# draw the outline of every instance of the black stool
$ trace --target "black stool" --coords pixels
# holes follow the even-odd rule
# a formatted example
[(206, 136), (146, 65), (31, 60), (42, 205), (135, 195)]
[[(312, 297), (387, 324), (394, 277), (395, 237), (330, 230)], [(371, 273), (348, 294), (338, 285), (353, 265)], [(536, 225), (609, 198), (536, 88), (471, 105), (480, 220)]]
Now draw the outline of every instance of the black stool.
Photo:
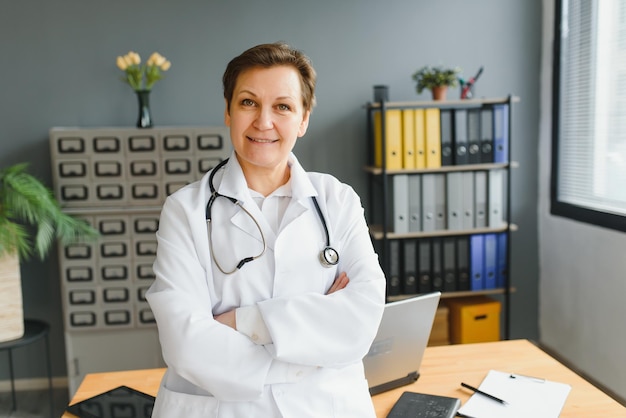
[(48, 335), (49, 333), (49, 326), (46, 322), (39, 320), (26, 319), (24, 322), (24, 335), (20, 338), (13, 340), (0, 343), (0, 351), (8, 350), (9, 360), (9, 367), (11, 383), (12, 397), (13, 406), (12, 410), (16, 412), (17, 406), (14, 376), (12, 350), (21, 347), (31, 344), (44, 337), (49, 391), (50, 409), (51, 417), (54, 417), (53, 400), (52, 378), (50, 352)]

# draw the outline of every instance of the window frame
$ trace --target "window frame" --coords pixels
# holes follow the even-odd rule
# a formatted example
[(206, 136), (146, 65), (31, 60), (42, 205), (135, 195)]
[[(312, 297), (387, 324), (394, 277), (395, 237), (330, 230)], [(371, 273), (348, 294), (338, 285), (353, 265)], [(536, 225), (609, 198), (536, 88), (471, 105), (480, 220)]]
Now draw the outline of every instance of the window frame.
[(561, 44), (562, 10), (562, 4), (564, 0), (555, 0), (555, 19), (554, 30), (552, 101), (552, 148), (551, 153), (550, 214), (610, 229), (626, 232), (626, 216), (590, 208), (558, 200), (559, 168), (559, 142), (560, 96)]

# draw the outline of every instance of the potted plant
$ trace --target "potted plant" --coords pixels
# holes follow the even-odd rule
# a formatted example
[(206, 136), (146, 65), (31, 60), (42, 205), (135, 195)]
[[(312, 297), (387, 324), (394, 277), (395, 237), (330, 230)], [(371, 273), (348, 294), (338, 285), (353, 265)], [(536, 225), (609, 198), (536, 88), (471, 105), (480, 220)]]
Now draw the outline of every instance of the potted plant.
[(457, 85), (458, 79), (457, 75), (461, 72), (461, 68), (445, 68), (441, 66), (437, 66), (433, 67), (429, 66), (424, 66), (418, 70), (412, 75), (412, 79), (417, 83), (416, 88), (418, 94), (421, 94), (424, 89), (428, 89), (432, 92), (434, 100), (445, 100), (446, 91), (448, 87), (453, 87)]
[(54, 241), (58, 240), (64, 244), (78, 241), (82, 239), (92, 239), (98, 236), (98, 232), (86, 223), (63, 212), (51, 191), (37, 179), (26, 172), (27, 164), (21, 163), (0, 170), (0, 289), (0, 317), (2, 321), (0, 328), (0, 342), (20, 338), (23, 334), (23, 319), (22, 298), (19, 261), (28, 260), (34, 255), (43, 260), (47, 255)]

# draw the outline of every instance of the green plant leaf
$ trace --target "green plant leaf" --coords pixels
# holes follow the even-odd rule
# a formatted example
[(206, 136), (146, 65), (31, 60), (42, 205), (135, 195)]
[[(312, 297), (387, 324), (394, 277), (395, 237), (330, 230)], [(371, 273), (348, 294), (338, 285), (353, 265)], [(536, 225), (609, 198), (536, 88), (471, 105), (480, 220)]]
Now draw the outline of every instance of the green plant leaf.
[[(17, 251), (21, 259), (28, 259), (34, 252), (43, 260), (54, 242), (55, 238), (64, 243), (74, 242), (80, 239), (92, 239), (98, 236), (98, 232), (85, 223), (74, 218), (62, 211), (52, 192), (37, 179), (26, 172), (27, 164), (22, 163), (0, 170), (0, 256), (6, 252)], [(31, 242), (27, 226), (34, 228), (34, 241)]]

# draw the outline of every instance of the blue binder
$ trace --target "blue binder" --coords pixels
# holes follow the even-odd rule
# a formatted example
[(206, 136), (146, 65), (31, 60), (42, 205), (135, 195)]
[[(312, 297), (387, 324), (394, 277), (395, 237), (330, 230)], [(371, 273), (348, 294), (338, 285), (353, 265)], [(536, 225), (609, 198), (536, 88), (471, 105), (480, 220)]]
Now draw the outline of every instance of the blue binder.
[(480, 290), (484, 289), (484, 282), (483, 278), (484, 272), (484, 235), (478, 234), (470, 236), (470, 290)]
[(502, 288), (506, 286), (507, 264), (507, 248), (508, 236), (505, 232), (497, 234), (498, 243), (497, 244), (497, 268), (496, 285), (498, 288)]
[(499, 105), (495, 105), (493, 109), (494, 117), (494, 162), (499, 163), (503, 163), (508, 162), (508, 151), (509, 119), (509, 111), (508, 104), (503, 104)]
[(484, 258), (485, 262), (484, 269), (484, 289), (492, 289), (496, 288), (497, 266), (497, 237), (495, 233), (491, 233), (489, 234), (485, 234), (484, 239)]

